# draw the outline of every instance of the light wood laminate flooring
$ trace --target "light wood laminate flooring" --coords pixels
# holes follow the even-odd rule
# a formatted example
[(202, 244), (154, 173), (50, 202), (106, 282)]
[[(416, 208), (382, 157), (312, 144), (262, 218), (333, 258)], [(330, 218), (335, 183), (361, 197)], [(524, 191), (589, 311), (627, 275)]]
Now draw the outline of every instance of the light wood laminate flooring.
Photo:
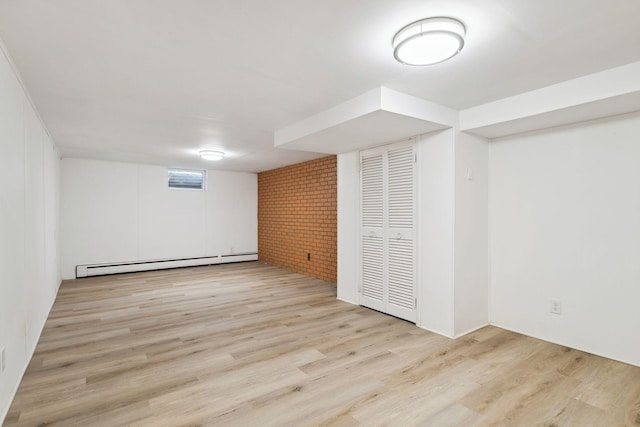
[(599, 357), (489, 326), (457, 340), (450, 340), (393, 317), (336, 300), (335, 285), (254, 262), (84, 279), (64, 282), (4, 424), (8, 426), (121, 426), (323, 426), (516, 426), (640, 426), (640, 368)]

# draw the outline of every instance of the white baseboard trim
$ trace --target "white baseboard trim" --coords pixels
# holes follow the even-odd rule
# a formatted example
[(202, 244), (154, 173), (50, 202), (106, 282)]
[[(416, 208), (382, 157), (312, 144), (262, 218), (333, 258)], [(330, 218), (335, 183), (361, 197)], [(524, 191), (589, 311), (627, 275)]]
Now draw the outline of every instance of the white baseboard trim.
[(259, 260), (257, 252), (230, 254), (211, 256), (174, 259), (166, 259), (150, 260), (83, 265), (76, 266), (76, 278), (115, 274), (157, 270), (186, 267), (191, 267), (227, 263), (251, 261)]
[(489, 323), (485, 323), (485, 324), (478, 326), (468, 330), (468, 331), (463, 332), (456, 335), (455, 335), (454, 339), (457, 339), (464, 336), (481, 329), (490, 325)]
[(418, 326), (420, 328), (425, 330), (436, 334), (450, 339), (455, 339), (453, 336), (437, 330), (428, 328), (420, 325), (415, 325)]
[(640, 364), (629, 361), (622, 358), (616, 357), (610, 355), (597, 352), (587, 349), (558, 341), (552, 340), (518, 330), (514, 328), (506, 327), (496, 323), (491, 323), (490, 325), (495, 327), (516, 333), (561, 346), (566, 347), (587, 353), (628, 364), (634, 366), (640, 367)]
[(359, 306), (360, 305), (355, 302), (351, 301), (338, 297), (336, 297), (337, 300), (353, 305)]

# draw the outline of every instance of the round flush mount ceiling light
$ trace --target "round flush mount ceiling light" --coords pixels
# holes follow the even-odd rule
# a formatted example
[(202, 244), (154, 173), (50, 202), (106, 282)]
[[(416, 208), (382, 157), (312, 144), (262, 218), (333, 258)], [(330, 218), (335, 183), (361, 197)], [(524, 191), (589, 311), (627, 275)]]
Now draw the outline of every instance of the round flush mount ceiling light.
[(399, 30), (394, 37), (392, 42), (395, 60), (407, 65), (429, 65), (439, 63), (451, 58), (461, 51), (464, 45), (465, 27), (460, 21), (447, 17), (431, 17), (414, 22)]
[(217, 161), (223, 159), (225, 154), (221, 151), (203, 150), (199, 152), (200, 156), (200, 157), (206, 160), (213, 161)]

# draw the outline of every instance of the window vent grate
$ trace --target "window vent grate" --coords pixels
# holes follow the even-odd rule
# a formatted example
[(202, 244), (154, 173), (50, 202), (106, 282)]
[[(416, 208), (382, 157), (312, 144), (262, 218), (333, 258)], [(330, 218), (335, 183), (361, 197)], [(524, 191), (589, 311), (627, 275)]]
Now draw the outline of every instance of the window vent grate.
[(168, 188), (173, 189), (189, 189), (202, 190), (204, 189), (205, 171), (170, 169), (168, 171)]

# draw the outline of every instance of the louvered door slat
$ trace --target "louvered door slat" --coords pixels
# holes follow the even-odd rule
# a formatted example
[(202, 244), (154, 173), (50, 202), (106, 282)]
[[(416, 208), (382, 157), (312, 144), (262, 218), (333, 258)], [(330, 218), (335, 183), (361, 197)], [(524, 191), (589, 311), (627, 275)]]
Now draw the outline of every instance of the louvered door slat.
[(362, 295), (373, 300), (382, 303), (384, 294), (383, 273), (383, 262), (384, 258), (383, 249), (383, 239), (379, 237), (373, 237), (365, 236), (362, 240)]
[(413, 241), (409, 240), (397, 240), (393, 239), (389, 241), (389, 289), (388, 294), (390, 303), (409, 310), (414, 309), (414, 276), (413, 253)]
[(413, 210), (414, 154), (412, 145), (388, 151), (388, 199), (389, 211), (388, 224), (389, 228), (400, 228), (413, 229)]
[(382, 152), (368, 157), (363, 157), (362, 162), (362, 223), (364, 227), (383, 228), (383, 217), (384, 183), (382, 171), (383, 169), (383, 157)]

